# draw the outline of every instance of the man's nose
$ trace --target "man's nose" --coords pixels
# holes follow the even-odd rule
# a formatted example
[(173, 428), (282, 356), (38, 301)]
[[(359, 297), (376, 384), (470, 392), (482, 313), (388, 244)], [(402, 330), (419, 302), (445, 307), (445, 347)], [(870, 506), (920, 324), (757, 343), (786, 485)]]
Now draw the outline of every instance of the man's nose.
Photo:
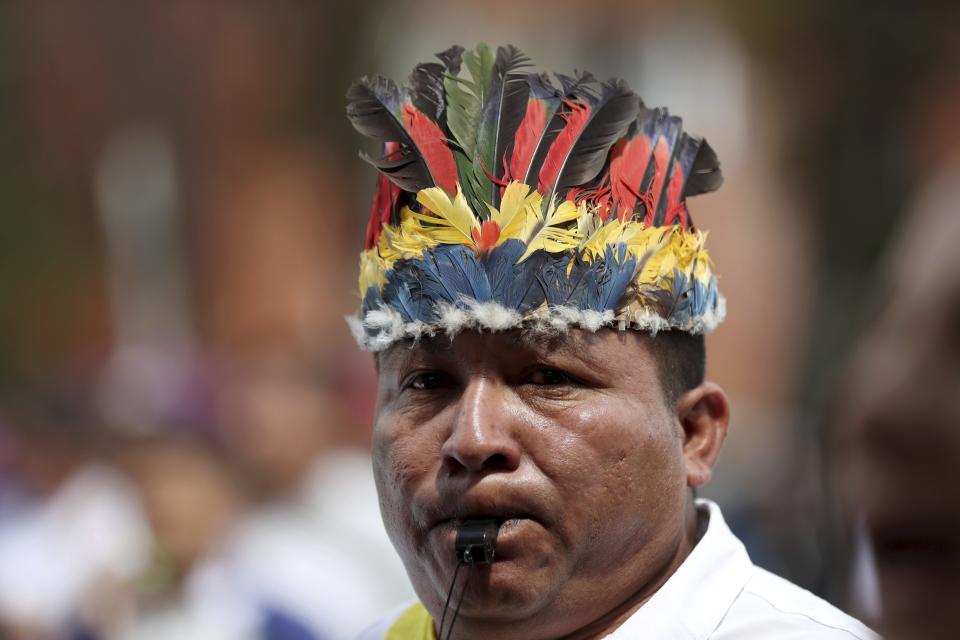
[(520, 446), (516, 439), (511, 418), (510, 389), (495, 380), (479, 376), (470, 379), (460, 399), (450, 432), (441, 449), (442, 464), (450, 475), (513, 471), (519, 467), (521, 456)]

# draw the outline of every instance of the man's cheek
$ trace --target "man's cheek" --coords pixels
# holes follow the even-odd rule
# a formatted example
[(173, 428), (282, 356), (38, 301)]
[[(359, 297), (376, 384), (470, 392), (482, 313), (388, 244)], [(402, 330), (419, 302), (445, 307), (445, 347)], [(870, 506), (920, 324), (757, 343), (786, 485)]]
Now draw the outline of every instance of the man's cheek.
[(406, 514), (409, 509), (417, 486), (429, 467), (425, 465), (423, 447), (418, 447), (412, 432), (398, 432), (385, 429), (379, 432), (375, 431), (372, 447), (373, 464), (382, 507), (385, 517), (393, 517), (393, 514)]

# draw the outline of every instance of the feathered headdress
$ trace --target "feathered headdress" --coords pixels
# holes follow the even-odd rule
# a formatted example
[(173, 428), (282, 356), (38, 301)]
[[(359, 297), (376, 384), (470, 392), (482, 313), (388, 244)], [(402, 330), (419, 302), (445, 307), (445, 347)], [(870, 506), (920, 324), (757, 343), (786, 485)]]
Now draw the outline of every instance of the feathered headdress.
[(440, 62), (418, 64), (405, 87), (380, 76), (362, 78), (349, 88), (347, 114), (356, 130), (382, 143), (381, 157), (360, 156), (380, 170), (360, 265), (361, 311), (350, 322), (361, 346), (376, 352), (399, 340), (442, 332), (453, 335), (464, 329), (499, 330), (518, 328), (561, 330), (574, 326), (594, 330), (607, 325), (655, 332), (672, 328), (696, 334), (712, 330), (726, 312), (704, 244), (705, 234), (694, 229), (684, 198), (718, 189), (722, 180), (718, 159), (706, 141), (683, 132), (680, 119), (661, 108), (647, 108), (622, 80), (600, 82), (586, 72), (572, 76), (530, 73), (530, 59), (512, 45), (492, 50), (483, 43), (471, 52), (457, 45), (438, 55)]

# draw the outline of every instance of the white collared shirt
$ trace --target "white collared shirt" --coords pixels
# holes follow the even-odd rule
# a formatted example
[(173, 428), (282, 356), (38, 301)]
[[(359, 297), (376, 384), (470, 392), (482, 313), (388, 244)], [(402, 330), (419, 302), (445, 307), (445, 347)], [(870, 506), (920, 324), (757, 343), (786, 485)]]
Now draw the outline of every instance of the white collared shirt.
[[(699, 499), (697, 509), (710, 515), (706, 531), (685, 561), (658, 591), (618, 628), (606, 636), (607, 640), (807, 640), (875, 640), (879, 637), (862, 624), (819, 597), (754, 565), (742, 543), (728, 528), (717, 505), (711, 501)], [(360, 640), (380, 640), (393, 624), (410, 606), (404, 606), (392, 612), (361, 634)]]
[(864, 625), (815, 595), (753, 564), (744, 546), (727, 526), (717, 505), (709, 500), (697, 500), (698, 509), (709, 509), (709, 521), (706, 532), (683, 563), (661, 588), (619, 628), (606, 637), (610, 640), (656, 639), (685, 640), (734, 640), (770, 639), (783, 640), (872, 640), (878, 637)]

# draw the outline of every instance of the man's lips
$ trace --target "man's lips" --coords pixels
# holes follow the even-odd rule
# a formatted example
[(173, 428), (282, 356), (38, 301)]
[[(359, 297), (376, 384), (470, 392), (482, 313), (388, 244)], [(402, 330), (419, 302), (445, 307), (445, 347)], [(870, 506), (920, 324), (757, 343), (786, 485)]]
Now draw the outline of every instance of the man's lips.
[(467, 520), (494, 519), (500, 527), (515, 520), (533, 520), (545, 526), (549, 525), (550, 518), (545, 515), (551, 512), (545, 505), (542, 495), (531, 484), (511, 485), (502, 484), (485, 487), (476, 486), (465, 491), (449, 491), (423, 501), (415, 501), (414, 513), (417, 519), (429, 530), (441, 525), (454, 527)]
[(518, 513), (505, 513), (475, 512), (439, 519), (431, 525), (431, 528), (444, 527), (449, 527), (456, 528), (465, 522), (471, 520), (494, 520), (501, 531), (506, 527), (514, 526), (521, 520), (538, 520), (529, 513), (516, 512)]
[(457, 517), (440, 520), (431, 528), (430, 532), (443, 549), (448, 549), (452, 560), (459, 526), (465, 521), (477, 519), (494, 519), (498, 528), (495, 546), (495, 560), (506, 560), (515, 556), (523, 547), (525, 539), (529, 540), (528, 536), (538, 530), (542, 531), (543, 527), (538, 520), (525, 513), (505, 514), (476, 513), (466, 517)]

